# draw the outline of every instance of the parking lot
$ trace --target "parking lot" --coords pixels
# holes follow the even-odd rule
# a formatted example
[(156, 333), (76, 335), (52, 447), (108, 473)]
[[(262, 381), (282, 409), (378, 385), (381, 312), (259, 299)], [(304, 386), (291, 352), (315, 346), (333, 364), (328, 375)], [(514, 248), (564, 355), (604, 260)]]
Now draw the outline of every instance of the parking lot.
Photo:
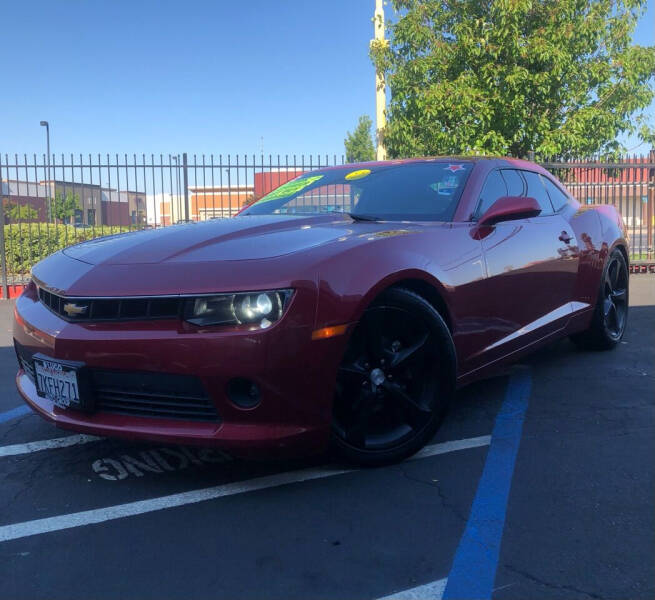
[(351, 599), (469, 597), (519, 598), (654, 598), (655, 587), (655, 275), (631, 275), (631, 310), (625, 339), (613, 353), (580, 352), (567, 340), (554, 343), (505, 373), (461, 390), (441, 430), (425, 451), (402, 464), (362, 471), (324, 459), (279, 463), (238, 462), (215, 450), (145, 445), (81, 436), (59, 430), (27, 411), (14, 388), (16, 365), (10, 330), (11, 304), (0, 305), (0, 598), (335, 598)]

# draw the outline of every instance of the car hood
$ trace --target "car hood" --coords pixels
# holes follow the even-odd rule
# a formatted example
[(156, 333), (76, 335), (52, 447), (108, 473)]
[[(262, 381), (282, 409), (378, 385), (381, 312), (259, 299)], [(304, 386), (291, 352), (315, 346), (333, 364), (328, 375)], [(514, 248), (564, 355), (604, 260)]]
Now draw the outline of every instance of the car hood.
[[(152, 230), (146, 230), (99, 238), (78, 244), (62, 250), (67, 256), (89, 264), (126, 265), (172, 262), (177, 263), (192, 262), (250, 260), (271, 258), (301, 252), (347, 237), (353, 233), (353, 223), (350, 219), (339, 216), (299, 217), (265, 215), (259, 216), (248, 216), (171, 226)], [(380, 223), (366, 223), (364, 229), (374, 232), (390, 228)]]
[[(414, 251), (408, 237), (418, 243), (422, 233), (432, 232), (435, 247), (448, 248), (447, 235), (452, 223), (356, 222), (346, 215), (332, 214), (307, 217), (276, 215), (246, 216), (135, 232), (91, 240), (54, 253), (33, 267), (32, 274), (37, 284), (57, 293), (70, 296), (107, 296), (179, 294), (184, 293), (214, 293), (290, 287), (315, 286), (319, 271), (339, 255), (352, 253), (354, 261), (368, 260), (370, 256), (359, 251), (364, 246), (379, 245), (379, 253), (388, 251), (391, 261), (401, 261), (400, 256)], [(420, 253), (411, 262), (425, 263)]]

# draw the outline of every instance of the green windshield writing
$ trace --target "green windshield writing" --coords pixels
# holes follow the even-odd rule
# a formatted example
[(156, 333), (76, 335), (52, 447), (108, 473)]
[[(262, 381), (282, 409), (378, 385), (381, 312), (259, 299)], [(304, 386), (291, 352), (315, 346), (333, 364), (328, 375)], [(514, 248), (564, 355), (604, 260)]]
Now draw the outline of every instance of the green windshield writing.
[(259, 200), (257, 204), (271, 201), (289, 197), (299, 192), (319, 180), (323, 178), (323, 175), (310, 176), (310, 177), (294, 179), (285, 183), (268, 194)]

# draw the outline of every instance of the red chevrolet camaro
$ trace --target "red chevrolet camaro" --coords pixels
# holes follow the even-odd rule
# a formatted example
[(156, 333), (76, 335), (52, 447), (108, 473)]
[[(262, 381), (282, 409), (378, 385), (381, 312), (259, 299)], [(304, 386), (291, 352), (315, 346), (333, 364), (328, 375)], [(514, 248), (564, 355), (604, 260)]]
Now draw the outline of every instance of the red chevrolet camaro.
[(628, 261), (626, 235), (622, 219), (612, 206), (581, 206), (553, 176), (535, 164), (517, 159), (453, 157), (348, 165), (306, 173), (274, 190), (232, 219), (214, 220), (100, 238), (58, 251), (35, 266), (31, 283), (16, 303), (14, 337), (20, 367), (16, 384), (25, 401), (38, 413), (62, 428), (105, 436), (217, 446), (240, 456), (300, 454), (321, 451), (331, 442), (343, 457), (366, 465), (402, 459), (421, 448), (435, 432), (456, 388), (485, 376), (556, 338), (569, 335), (580, 346), (611, 349), (623, 336), (628, 312)]

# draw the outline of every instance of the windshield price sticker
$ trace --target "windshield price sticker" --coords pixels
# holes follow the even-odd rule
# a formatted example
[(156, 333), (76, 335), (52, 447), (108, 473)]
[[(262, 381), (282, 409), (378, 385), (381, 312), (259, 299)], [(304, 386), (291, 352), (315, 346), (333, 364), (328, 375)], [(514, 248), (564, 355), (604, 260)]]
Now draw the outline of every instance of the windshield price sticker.
[(262, 198), (258, 203), (262, 203), (289, 197), (301, 191), (307, 187), (323, 178), (323, 175), (316, 175), (314, 176), (298, 178), (285, 183)]
[(360, 170), (352, 171), (345, 176), (345, 180), (350, 181), (361, 179), (371, 174), (371, 169), (362, 169)]

